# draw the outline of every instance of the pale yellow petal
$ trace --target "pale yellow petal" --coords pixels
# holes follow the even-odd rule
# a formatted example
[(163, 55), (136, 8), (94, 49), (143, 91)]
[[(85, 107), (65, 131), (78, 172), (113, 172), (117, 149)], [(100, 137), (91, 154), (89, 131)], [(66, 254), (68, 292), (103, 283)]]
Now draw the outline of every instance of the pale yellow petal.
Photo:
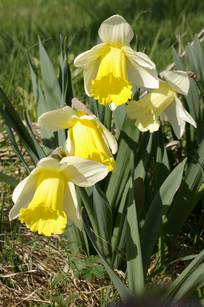
[(188, 72), (175, 70), (176, 71), (163, 71), (161, 74), (161, 75), (169, 84), (175, 91), (181, 94), (186, 95), (187, 95), (189, 90), (190, 85), (190, 81), (187, 73)]
[(142, 58), (141, 53), (138, 57), (137, 53), (130, 48), (126, 49), (123, 48), (127, 57), (127, 72), (128, 80), (131, 81), (134, 86), (139, 87), (143, 87), (151, 89), (158, 88), (159, 86), (159, 82), (156, 69), (154, 64), (149, 58), (149, 62), (148, 60), (148, 56), (144, 55)]
[(104, 21), (101, 25), (98, 32), (100, 37), (103, 42), (112, 45), (128, 45), (132, 39), (134, 35), (133, 31), (131, 27), (123, 17), (119, 15), (113, 15)]
[(61, 130), (59, 129), (64, 129), (68, 128), (73, 115), (75, 114), (75, 112), (71, 107), (67, 106), (65, 107), (63, 107), (63, 108), (50, 111), (43, 114), (39, 117), (38, 122), (39, 126), (42, 127), (46, 128), (52, 131)]
[(103, 125), (101, 124), (103, 131), (105, 137), (110, 148), (112, 153), (115, 154), (116, 154), (116, 153), (118, 149), (118, 145), (116, 140), (112, 133)]
[(11, 209), (9, 213), (9, 220), (12, 220), (18, 217), (20, 209), (22, 208), (26, 208), (32, 199), (33, 196), (36, 188), (36, 184), (37, 180), (35, 174), (34, 175), (30, 175), (27, 177), (17, 185), (13, 193), (12, 200), (13, 198), (14, 205)]
[(74, 183), (79, 186), (83, 186), (86, 187), (94, 185), (97, 182), (103, 179), (108, 173), (108, 168), (105, 166), (101, 164), (91, 160), (87, 160), (82, 158), (76, 157), (66, 157), (61, 160), (60, 164), (64, 174), (66, 174), (67, 180)]
[(95, 46), (89, 50), (82, 53), (77, 56), (74, 61), (74, 65), (77, 67), (83, 67), (89, 64), (90, 63), (95, 62), (101, 55), (106, 47), (106, 45), (102, 43)]
[(69, 221), (70, 218), (74, 224), (80, 229), (82, 229), (82, 220), (78, 205), (77, 197), (74, 184), (70, 182), (69, 181), (65, 190), (64, 199), (64, 209), (67, 215)]

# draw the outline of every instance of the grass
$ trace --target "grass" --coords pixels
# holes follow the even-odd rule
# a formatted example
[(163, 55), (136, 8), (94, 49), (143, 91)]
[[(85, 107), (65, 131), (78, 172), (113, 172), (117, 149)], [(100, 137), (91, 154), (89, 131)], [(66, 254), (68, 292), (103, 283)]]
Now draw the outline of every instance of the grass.
[[(27, 50), (31, 53), (33, 57), (38, 58), (38, 35), (40, 36), (53, 61), (57, 65), (59, 50), (59, 34), (66, 35), (68, 39), (69, 49), (69, 59), (73, 76), (76, 78), (76, 71), (72, 64), (75, 56), (81, 52), (93, 46), (98, 41), (97, 30), (102, 20), (116, 13), (123, 15), (131, 24), (136, 35), (133, 41), (132, 46), (139, 50), (145, 50), (155, 62), (160, 71), (172, 62), (171, 46), (174, 46), (177, 50), (182, 51), (187, 42), (192, 40), (194, 36), (203, 26), (203, 18), (204, 2), (200, 0), (195, 1), (187, 0), (173, 1), (157, 0), (125, 0), (113, 0), (110, 5), (108, 0), (95, 1), (91, 0), (84, 1), (80, 0), (34, 0), (0, 0), (1, 31), (0, 36), (0, 86), (5, 90), (16, 108), (23, 108), (29, 110), (31, 117), (35, 120), (34, 102), (27, 60)], [(12, 190), (7, 186), (0, 183), (0, 244), (1, 248), (0, 257), (0, 305), (17, 306), (102, 306), (102, 304), (116, 299), (116, 294), (113, 288), (99, 263), (97, 258), (86, 258), (82, 255), (74, 255), (70, 253), (69, 245), (63, 236), (50, 239), (45, 239), (29, 232), (17, 222), (8, 223), (8, 211), (12, 204), (11, 199)], [(17, 159), (8, 145), (6, 136), (0, 134), (0, 170), (15, 176), (20, 180), (24, 175)], [(185, 234), (177, 242), (183, 242), (182, 249), (178, 246), (182, 256), (190, 253), (194, 253), (203, 241), (196, 238), (198, 232), (187, 227)], [(182, 264), (171, 265), (171, 258), (164, 277), (169, 280), (180, 271)], [(189, 222), (202, 230), (201, 221), (195, 217)], [(75, 94), (83, 96), (83, 88), (75, 86)], [(158, 274), (160, 283), (164, 275), (163, 271)], [(4, 127), (0, 127), (1, 132)]]
[(115, 0), (110, 3), (106, 0), (101, 0), (97, 2), (93, 0), (89, 0), (85, 2), (81, 0), (70, 1), (62, 0), (28, 0), (0, 0), (1, 33), (0, 34), (0, 64), (1, 68), (0, 79), (0, 83), (11, 99), (16, 106), (21, 105), (27, 108), (32, 112), (33, 106), (32, 101), (27, 101), (19, 93), (19, 88), (31, 93), (31, 85), (27, 60), (27, 51), (31, 52), (34, 57), (38, 57), (38, 35), (42, 39), (50, 55), (56, 62), (59, 52), (59, 34), (67, 35), (69, 43), (70, 62), (72, 62), (74, 57), (79, 53), (94, 45), (98, 41), (97, 31), (100, 24), (103, 20), (113, 14), (117, 13), (122, 15), (130, 22), (136, 35), (131, 45), (139, 50), (145, 50), (150, 55), (157, 65), (159, 70), (163, 69), (166, 65), (172, 61), (171, 52), (171, 46), (181, 50), (186, 43), (192, 40), (194, 35), (203, 27), (203, 17), (204, 3), (202, 0), (192, 1), (175, 0), (171, 1), (157, 0), (153, 1), (131, 0), (124, 1), (120, 0)]

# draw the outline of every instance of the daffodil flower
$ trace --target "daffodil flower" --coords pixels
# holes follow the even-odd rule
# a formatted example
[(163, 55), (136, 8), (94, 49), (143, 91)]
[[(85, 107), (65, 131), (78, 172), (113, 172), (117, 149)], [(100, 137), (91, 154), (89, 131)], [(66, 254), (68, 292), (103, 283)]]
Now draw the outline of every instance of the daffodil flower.
[(84, 78), (84, 84), (85, 90), (88, 96), (93, 96), (100, 103), (106, 106), (109, 105), (112, 110), (118, 106), (125, 103), (132, 98), (133, 87), (158, 88), (159, 84), (156, 71), (155, 64), (151, 61), (147, 55), (141, 52), (135, 52), (129, 45), (134, 35), (132, 29), (123, 17), (118, 15), (114, 15), (103, 22), (100, 27), (98, 33), (102, 42), (91, 49), (77, 56), (74, 63), (77, 67), (83, 68)]
[(135, 102), (133, 101), (129, 103), (126, 110), (129, 117), (135, 120), (135, 124), (140, 131), (148, 131), (153, 132), (158, 130), (160, 125), (160, 119), (170, 122), (177, 138), (181, 138), (185, 130), (185, 123), (188, 122), (196, 128), (196, 124), (194, 120), (191, 116), (185, 109), (182, 103), (178, 97), (178, 94), (185, 95), (185, 97), (188, 93), (190, 82), (187, 73), (182, 71), (165, 71), (160, 74), (166, 81), (160, 81), (160, 85), (159, 89), (152, 90), (150, 93), (144, 96), (138, 101)]
[(117, 143), (114, 137), (104, 125), (97, 119), (95, 115), (87, 115), (85, 112), (73, 110), (71, 107), (66, 106), (66, 107), (59, 109), (47, 112), (41, 115), (38, 121), (40, 126), (54, 131), (61, 129), (68, 129), (67, 140), (65, 145), (65, 149), (68, 155), (71, 155), (87, 159), (94, 160), (105, 165), (111, 172), (115, 166), (115, 162), (112, 153), (115, 154), (117, 151)]
[(59, 162), (58, 160), (48, 157), (40, 160), (37, 166), (30, 174), (30, 175), (18, 184), (13, 193), (13, 199), (14, 205), (11, 210), (9, 216), (10, 220), (19, 217), (21, 223), (25, 223), (28, 228), (32, 231), (47, 236), (54, 234), (62, 234), (67, 224), (67, 219), (71, 219), (77, 227), (82, 228), (82, 223), (80, 214), (78, 209), (76, 193), (74, 184), (84, 187), (90, 186), (101, 180), (107, 175), (108, 171), (106, 167), (96, 162), (75, 157), (65, 157)]

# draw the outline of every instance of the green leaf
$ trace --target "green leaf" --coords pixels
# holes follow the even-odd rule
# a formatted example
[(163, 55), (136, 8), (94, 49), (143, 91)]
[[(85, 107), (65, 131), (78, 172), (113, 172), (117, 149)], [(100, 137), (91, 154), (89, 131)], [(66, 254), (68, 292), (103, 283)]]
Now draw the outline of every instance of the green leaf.
[(173, 46), (172, 49), (173, 60), (175, 64), (177, 69), (182, 70), (184, 70), (184, 67), (182, 62), (177, 52)]
[[(44, 113), (50, 110), (50, 108), (44, 96), (40, 85), (37, 79), (37, 77), (32, 65), (30, 58), (28, 58), (29, 62), (30, 72), (31, 72), (31, 76), (33, 91), (36, 102), (37, 113), (38, 117)], [(56, 136), (54, 133), (49, 131), (48, 129), (40, 128), (41, 137), (43, 142), (46, 153), (49, 153), (51, 148), (53, 149), (57, 147), (58, 144)]]
[[(46, 111), (57, 109), (64, 106), (65, 101), (64, 100), (64, 95), (62, 95), (60, 87), (54, 68), (46, 51), (39, 37), (39, 46), (40, 60), (40, 64), (43, 82), (44, 91), (47, 103), (47, 107), (48, 107)], [(51, 148), (56, 147), (56, 142), (58, 147), (59, 146), (63, 146), (66, 140), (65, 131), (59, 131), (54, 134), (57, 135), (58, 142), (52, 135), (52, 139), (46, 140), (48, 141)], [(54, 143), (52, 147), (50, 143)]]
[[(123, 128), (121, 131), (118, 143), (119, 143), (119, 147), (116, 159), (116, 169), (112, 173), (110, 177), (107, 188), (106, 195), (111, 207), (113, 208), (113, 214), (119, 204), (115, 202), (119, 193), (121, 197), (127, 181), (129, 176), (130, 169), (129, 162), (131, 152), (131, 148), (136, 148), (139, 135), (138, 131), (135, 127), (133, 122), (126, 116), (124, 121)], [(121, 182), (123, 182), (123, 186), (121, 186)]]
[(191, 290), (193, 289), (194, 290), (201, 285), (203, 285), (204, 281), (204, 250), (197, 255), (194, 259), (182, 272), (174, 281), (170, 286), (168, 291), (167, 292), (164, 297), (165, 301), (169, 300), (170, 301), (174, 300), (173, 301), (175, 302), (179, 300)]
[(54, 68), (46, 51), (39, 37), (39, 44), (40, 64), (43, 82), (44, 84), (45, 97), (46, 97), (47, 104), (50, 110), (56, 109), (64, 105), (64, 102), (60, 102), (62, 97), (60, 87), (56, 75)]
[(8, 128), (9, 129), (13, 128), (18, 135), (20, 139), (25, 147), (27, 151), (35, 163), (37, 163), (37, 162), (40, 158), (38, 151), (37, 149), (36, 151), (36, 144), (34, 143), (32, 138), (28, 130), (23, 123), (18, 114), (3, 91), (4, 90), (0, 89), (0, 114), (1, 114), (5, 124)]
[(59, 84), (61, 89), (62, 97), (61, 102), (62, 100), (62, 107), (64, 102), (66, 102), (67, 105), (71, 106), (71, 101), (74, 95), (73, 92), (72, 84), (71, 73), (69, 65), (67, 56), (68, 52), (67, 47), (68, 46), (67, 42), (67, 38), (65, 36), (64, 39), (61, 35), (60, 40), (60, 65)]
[(200, 73), (200, 78), (202, 82), (203, 85), (204, 83), (204, 52), (200, 42), (198, 38), (196, 37), (195, 36), (194, 43), (194, 49), (199, 65), (198, 65)]
[(113, 112), (113, 116), (116, 127), (116, 137), (119, 137), (121, 129), (122, 129), (123, 125), (126, 115), (125, 108), (127, 106), (123, 105), (118, 107), (117, 107), (115, 111)]
[(19, 159), (22, 163), (28, 175), (30, 172), (30, 168), (28, 164), (25, 160), (17, 143), (14, 136), (13, 132), (11, 128), (8, 127), (10, 126), (6, 126), (6, 130), (8, 135), (9, 140), (12, 146), (14, 151), (18, 157)]
[(144, 291), (144, 280), (143, 263), (141, 249), (139, 229), (138, 218), (135, 198), (134, 187), (134, 164), (132, 168), (132, 173), (130, 186), (128, 203), (127, 214), (127, 247), (126, 245), (127, 251), (127, 263), (128, 281), (129, 287), (132, 291), (134, 295), (141, 295)]
[(117, 290), (122, 300), (125, 300), (130, 297), (130, 292), (125, 285), (115, 273), (111, 267), (98, 249), (96, 243), (96, 239), (95, 235), (89, 226), (88, 221), (85, 214), (83, 214), (83, 217), (85, 230), (93, 246), (100, 258), (101, 262), (104, 266), (110, 278)]
[(146, 216), (144, 225), (142, 229), (141, 236), (141, 240), (143, 257), (143, 261), (145, 270), (146, 270), (155, 245), (158, 238), (161, 232), (163, 221), (165, 221), (168, 212), (171, 204), (176, 193), (180, 186), (182, 180), (184, 168), (186, 162), (185, 158), (180, 164), (176, 166), (170, 174), (163, 183), (154, 198), (151, 204)]
[(3, 182), (4, 182), (9, 185), (13, 187), (14, 187), (16, 186), (18, 182), (13, 176), (9, 176), (1, 172), (0, 173), (0, 181)]
[(32, 139), (35, 146), (36, 150), (37, 151), (40, 158), (44, 158), (46, 156), (45, 153), (40, 145), (37, 141), (35, 135), (33, 131), (31, 122), (29, 116), (27, 112), (24, 112), (24, 116), (26, 124), (26, 126), (28, 129), (30, 133), (30, 135)]
[(203, 169), (204, 165), (204, 139), (200, 145), (193, 158), (186, 172), (186, 174), (180, 189), (175, 198), (173, 204), (169, 213), (167, 222), (164, 226), (165, 233), (169, 233), (176, 234), (183, 225), (196, 205), (201, 196), (199, 192), (199, 188), (203, 181), (204, 175)]
[(97, 227), (97, 235), (100, 246), (100, 250), (102, 254), (106, 257), (106, 259), (111, 258), (112, 251), (111, 246), (112, 221), (112, 214), (110, 206), (107, 200), (105, 195), (99, 187), (99, 186), (95, 185), (93, 188), (93, 210), (96, 223)]

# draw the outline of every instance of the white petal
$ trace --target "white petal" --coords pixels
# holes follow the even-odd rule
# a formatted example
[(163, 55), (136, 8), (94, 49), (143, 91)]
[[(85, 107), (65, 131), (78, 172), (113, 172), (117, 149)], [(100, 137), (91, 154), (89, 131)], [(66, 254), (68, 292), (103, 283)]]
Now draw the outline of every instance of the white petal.
[[(67, 215), (68, 219), (70, 218), (76, 226), (80, 229), (82, 229), (82, 221), (81, 216), (79, 211), (77, 198), (74, 184), (70, 182), (67, 184), (67, 188), (65, 189), (64, 198), (64, 202), (63, 200), (64, 205), (64, 209)], [(69, 225), (69, 222), (68, 223)]]
[(140, 66), (144, 68), (152, 69), (156, 69), (156, 67), (155, 63), (151, 61), (151, 60), (145, 53), (139, 52), (134, 51), (131, 47), (125, 46), (122, 48), (128, 58), (129, 58), (133, 61)]
[(183, 106), (182, 102), (177, 98), (176, 99), (176, 103), (177, 113), (178, 117), (192, 125), (196, 128), (197, 128), (197, 125), (195, 121), (192, 117)]
[(71, 141), (70, 134), (70, 130), (68, 130), (67, 137), (66, 141), (65, 142), (64, 148), (67, 155), (70, 156), (74, 155), (74, 145)]
[(181, 94), (186, 95), (188, 94), (189, 89), (190, 85), (190, 81), (187, 73), (183, 71), (163, 71), (160, 75), (164, 78), (175, 91)]
[(91, 62), (84, 67), (83, 75), (84, 79), (84, 87), (85, 91), (88, 96), (91, 96), (91, 81), (96, 79), (96, 77), (98, 70), (99, 65), (99, 61), (98, 59), (96, 60)]
[(108, 173), (108, 168), (103, 165), (94, 161), (81, 158), (77, 157), (66, 157), (61, 160), (60, 165), (61, 163), (61, 168), (66, 176), (67, 176), (67, 180), (72, 182), (79, 186), (87, 187), (93, 185), (97, 182), (103, 179)]
[(36, 188), (36, 176), (31, 174), (18, 184), (13, 193), (13, 194), (12, 198), (14, 202), (14, 206), (11, 209), (9, 213), (9, 220), (11, 220), (15, 219), (18, 215), (21, 208), (25, 208), (28, 206), (32, 199)]
[(119, 15), (113, 15), (104, 21), (101, 25), (99, 29), (98, 33), (100, 37), (103, 42), (112, 45), (118, 45), (116, 44), (124, 45), (128, 45), (132, 39), (134, 35), (133, 31), (131, 27), (123, 17)]
[(69, 127), (69, 123), (72, 117), (75, 113), (75, 111), (70, 107), (66, 106), (66, 107), (59, 109), (47, 112), (41, 115), (38, 120), (38, 123), (40, 127), (43, 127), (48, 129), (54, 131), (62, 129), (65, 129)]
[(87, 120), (93, 121), (92, 120), (96, 121), (97, 119), (95, 115), (93, 114), (89, 114), (91, 115), (84, 115), (80, 116), (80, 119)]
[(42, 159), (38, 162), (36, 169), (34, 170), (35, 172), (42, 168), (51, 169), (52, 171), (52, 169), (56, 170), (54, 169), (59, 169), (60, 167), (59, 161), (58, 160), (51, 157), (47, 157)]
[(16, 202), (23, 190), (27, 183), (29, 176), (28, 176), (25, 178), (19, 183), (18, 184), (15, 188), (12, 195), (12, 200), (15, 204)]
[(141, 122), (136, 121), (135, 124), (135, 125), (141, 132), (145, 132), (150, 131), (148, 132), (152, 133), (159, 130), (160, 124), (159, 120), (157, 119), (155, 119), (154, 123), (147, 125), (149, 126), (144, 127)]
[(174, 132), (178, 139), (180, 139), (183, 135), (185, 131), (185, 123), (188, 122), (194, 126), (195, 128), (196, 126), (196, 124), (194, 120), (191, 116), (184, 108), (181, 102), (177, 97), (175, 100), (175, 103), (173, 103), (165, 110), (165, 114), (168, 120), (172, 126)]
[(158, 88), (159, 86), (159, 82), (156, 69), (154, 68), (151, 69), (140, 65), (138, 61), (138, 57), (136, 56), (134, 50), (133, 53), (126, 54), (127, 56), (127, 70), (128, 80), (132, 82), (132, 84), (136, 86), (137, 87), (143, 87), (151, 89)]
[(74, 65), (77, 67), (83, 67), (88, 64), (95, 61), (100, 57), (103, 52), (104, 48), (107, 48), (105, 44), (102, 43), (95, 46), (89, 50), (82, 53), (77, 56), (74, 61)]
[(101, 127), (102, 127), (105, 138), (110, 148), (112, 153), (114, 154), (116, 153), (118, 149), (118, 145), (116, 140), (112, 133), (103, 125), (101, 123)]
[(115, 111), (117, 107), (118, 106), (114, 103), (111, 103), (109, 106), (109, 107), (111, 111)]
[(37, 173), (43, 168), (44, 169), (50, 169), (52, 170), (59, 169), (60, 165), (58, 160), (55, 159), (50, 157), (46, 157), (46, 158), (41, 159), (38, 163), (36, 168), (30, 173), (30, 175), (23, 180), (18, 184), (14, 190), (12, 197), (13, 203), (14, 201), (14, 205), (11, 209), (9, 214), (9, 218), (10, 220), (15, 219), (18, 215), (20, 209), (23, 208), (27, 207), (27, 206), (30, 202), (31, 201), (36, 188), (37, 177)]

